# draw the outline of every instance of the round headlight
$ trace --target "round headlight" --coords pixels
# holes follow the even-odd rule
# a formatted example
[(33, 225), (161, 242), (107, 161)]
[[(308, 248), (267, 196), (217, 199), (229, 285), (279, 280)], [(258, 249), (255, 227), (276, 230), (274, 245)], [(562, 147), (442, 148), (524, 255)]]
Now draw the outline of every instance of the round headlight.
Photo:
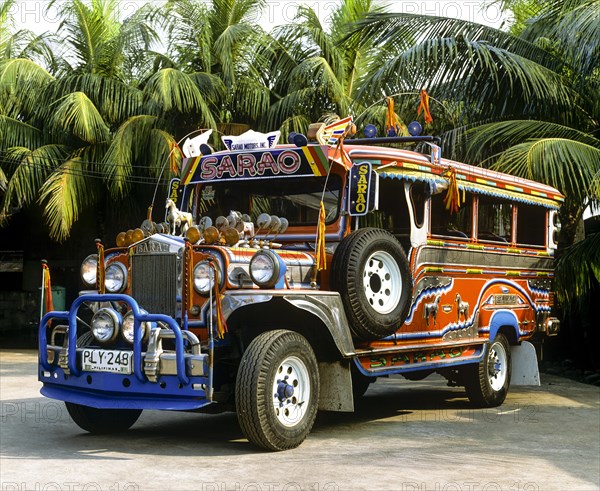
[(85, 258), (81, 265), (80, 271), (81, 277), (85, 285), (89, 287), (95, 287), (97, 279), (98, 257), (95, 253)]
[[(122, 336), (125, 341), (133, 345), (134, 337), (134, 316), (132, 310), (124, 316), (122, 324), (121, 333)], [(140, 324), (142, 332), (142, 342), (146, 342), (150, 331), (150, 324), (147, 322), (143, 322)]]
[(126, 284), (127, 280), (127, 269), (122, 263), (118, 262), (114, 262), (107, 267), (105, 273), (105, 287), (107, 292), (112, 293), (120, 293), (124, 288)]
[(260, 287), (271, 288), (277, 283), (279, 274), (279, 261), (276, 253), (270, 250), (259, 250), (253, 257), (250, 262), (249, 269), (252, 280)]
[(202, 295), (208, 295), (210, 289), (214, 287), (214, 275), (213, 270), (210, 265), (208, 261), (201, 261), (195, 266), (193, 274), (194, 284), (194, 289)]
[(121, 325), (121, 316), (115, 310), (107, 308), (102, 308), (95, 313), (91, 322), (91, 331), (94, 338), (101, 344), (107, 344), (115, 341), (117, 337), (120, 325)]

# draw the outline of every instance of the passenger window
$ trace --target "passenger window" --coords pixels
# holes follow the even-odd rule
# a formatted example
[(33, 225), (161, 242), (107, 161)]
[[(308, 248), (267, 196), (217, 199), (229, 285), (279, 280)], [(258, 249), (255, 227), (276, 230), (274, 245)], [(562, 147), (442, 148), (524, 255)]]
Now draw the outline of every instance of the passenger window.
[(546, 218), (547, 210), (543, 207), (525, 204), (518, 204), (517, 227), (517, 243), (527, 245), (545, 246), (546, 236)]
[(384, 178), (379, 181), (379, 206), (377, 211), (370, 213), (365, 217), (362, 217), (361, 226), (365, 226), (383, 228), (396, 235), (410, 235), (410, 219), (403, 186), (403, 181), (396, 179)]
[(477, 237), (479, 240), (500, 242), (511, 243), (512, 231), (512, 216), (513, 204), (505, 200), (483, 196), (479, 198), (478, 215), (478, 233)]
[(465, 238), (470, 238), (472, 231), (472, 195), (467, 192), (465, 201), (461, 205), (457, 213), (450, 213), (446, 208), (444, 202), (445, 192), (432, 196), (431, 203), (431, 233), (434, 235)]

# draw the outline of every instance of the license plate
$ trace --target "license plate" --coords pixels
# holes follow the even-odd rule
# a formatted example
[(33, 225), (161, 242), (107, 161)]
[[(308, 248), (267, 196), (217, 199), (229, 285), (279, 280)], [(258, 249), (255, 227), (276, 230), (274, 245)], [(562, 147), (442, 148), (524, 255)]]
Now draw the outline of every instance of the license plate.
[(129, 351), (90, 349), (82, 349), (82, 370), (87, 371), (104, 372), (108, 372), (124, 374), (129, 374), (133, 373), (133, 352)]

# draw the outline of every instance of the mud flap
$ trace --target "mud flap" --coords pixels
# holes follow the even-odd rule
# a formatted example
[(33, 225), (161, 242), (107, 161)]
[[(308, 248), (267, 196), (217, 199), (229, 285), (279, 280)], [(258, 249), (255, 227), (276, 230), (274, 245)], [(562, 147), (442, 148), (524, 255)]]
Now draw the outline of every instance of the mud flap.
[(512, 367), (511, 386), (540, 386), (540, 380), (537, 357), (535, 347), (527, 341), (523, 341), (519, 346), (511, 346), (512, 362)]
[(352, 390), (352, 384), (349, 360), (332, 362), (318, 362), (320, 379), (319, 410), (343, 412), (353, 412), (354, 408)]

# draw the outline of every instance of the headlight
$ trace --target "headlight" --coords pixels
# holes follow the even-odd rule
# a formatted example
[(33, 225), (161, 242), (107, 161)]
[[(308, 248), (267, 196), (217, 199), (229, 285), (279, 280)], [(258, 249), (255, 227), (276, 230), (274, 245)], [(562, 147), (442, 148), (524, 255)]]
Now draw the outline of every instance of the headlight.
[[(124, 316), (122, 324), (121, 333), (122, 336), (125, 341), (133, 345), (134, 337), (134, 316), (132, 310)], [(142, 342), (146, 342), (150, 331), (150, 323), (146, 322), (141, 322), (142, 336)]]
[(194, 289), (199, 293), (203, 295), (208, 295), (210, 289), (214, 287), (214, 274), (213, 269), (210, 265), (208, 261), (201, 261), (195, 266), (193, 274), (194, 284)]
[(272, 288), (277, 282), (279, 278), (280, 266), (279, 259), (276, 253), (270, 250), (260, 250), (251, 259), (249, 267), (251, 278), (258, 286), (266, 288)]
[(97, 279), (98, 257), (95, 253), (85, 258), (81, 265), (80, 271), (81, 277), (85, 285), (89, 287), (95, 287)]
[(122, 263), (118, 262), (114, 262), (107, 267), (105, 273), (105, 287), (107, 292), (112, 293), (120, 293), (124, 288), (126, 284), (127, 278), (127, 269)]
[(93, 317), (91, 323), (91, 331), (94, 338), (101, 344), (107, 344), (115, 341), (116, 340), (121, 323), (121, 316), (115, 310), (108, 308), (101, 308)]

